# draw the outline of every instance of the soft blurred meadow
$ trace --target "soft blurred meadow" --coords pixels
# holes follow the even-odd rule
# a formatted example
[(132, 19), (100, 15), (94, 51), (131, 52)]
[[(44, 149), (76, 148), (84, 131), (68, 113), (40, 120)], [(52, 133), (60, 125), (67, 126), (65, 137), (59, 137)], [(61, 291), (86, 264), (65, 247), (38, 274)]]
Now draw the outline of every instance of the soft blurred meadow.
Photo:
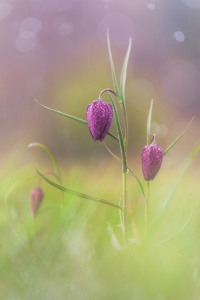
[[(0, 133), (1, 140), (0, 165), (0, 292), (2, 299), (16, 300), (21, 299), (132, 299), (143, 300), (200, 299), (200, 210), (199, 169), (200, 159), (198, 142), (200, 137), (200, 0), (155, 1), (134, 0), (8, 0), (0, 2)], [(29, 196), (32, 189), (37, 186), (38, 178), (35, 167), (42, 172), (53, 169), (52, 162), (42, 148), (27, 148), (29, 143), (39, 142), (47, 146), (57, 159), (61, 171), (63, 186), (77, 191), (106, 199), (119, 204), (122, 198), (122, 184), (121, 165), (110, 155), (102, 142), (94, 142), (86, 126), (44, 109), (36, 103), (34, 99), (51, 108), (85, 119), (85, 111), (88, 104), (97, 99), (101, 90), (113, 87), (106, 35), (108, 27), (111, 45), (118, 80), (130, 36), (132, 40), (132, 47), (129, 60), (126, 87), (126, 100), (129, 128), (128, 162), (146, 188), (141, 169), (141, 150), (146, 144), (146, 125), (150, 102), (154, 99), (151, 129), (157, 136), (157, 142), (164, 150), (180, 135), (193, 117), (195, 117), (188, 130), (176, 145), (166, 155), (159, 173), (154, 181), (150, 182), (149, 239), (144, 240), (144, 202), (137, 184), (129, 171), (128, 178), (128, 236), (131, 243), (124, 248), (118, 208), (64, 194), (64, 210), (59, 206), (62, 202), (62, 192), (42, 181), (45, 197), (36, 218), (31, 217)], [(119, 144), (107, 135), (105, 142), (116, 155), (120, 156)], [(160, 220), (159, 215), (167, 197), (171, 197), (168, 205)], [(110, 131), (117, 135), (114, 119)], [(133, 219), (138, 229), (137, 239), (135, 234)], [(108, 95), (103, 95), (105, 101), (110, 102)], [(185, 174), (179, 172), (181, 165)]]

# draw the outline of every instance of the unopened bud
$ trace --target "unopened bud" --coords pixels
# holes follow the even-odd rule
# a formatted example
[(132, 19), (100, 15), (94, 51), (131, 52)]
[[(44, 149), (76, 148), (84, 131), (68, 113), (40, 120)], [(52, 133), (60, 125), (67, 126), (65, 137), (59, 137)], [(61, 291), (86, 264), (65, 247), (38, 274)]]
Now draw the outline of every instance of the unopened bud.
[(154, 179), (159, 171), (163, 160), (164, 153), (163, 149), (154, 142), (149, 145), (143, 148), (142, 151), (141, 158), (142, 162), (142, 166), (143, 176), (146, 181), (149, 181)]
[(32, 217), (36, 217), (35, 216), (42, 202), (44, 195), (44, 193), (40, 187), (37, 187), (35, 188), (31, 191), (30, 198), (31, 209)]

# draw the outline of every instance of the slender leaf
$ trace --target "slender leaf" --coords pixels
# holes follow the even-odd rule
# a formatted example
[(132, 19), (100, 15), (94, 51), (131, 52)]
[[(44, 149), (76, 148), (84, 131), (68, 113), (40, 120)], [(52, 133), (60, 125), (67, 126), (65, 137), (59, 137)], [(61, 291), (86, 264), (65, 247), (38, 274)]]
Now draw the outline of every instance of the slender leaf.
[(164, 240), (153, 245), (154, 246), (158, 246), (162, 244), (166, 243), (170, 241), (182, 233), (186, 228), (189, 224), (191, 220), (193, 215), (193, 210), (189, 218), (186, 223), (178, 232), (167, 239)]
[(151, 229), (152, 233), (159, 225), (159, 224), (163, 217), (171, 200), (173, 197), (184, 175), (200, 151), (200, 139), (195, 145), (190, 153), (187, 158), (182, 165), (176, 178), (176, 179), (173, 180), (173, 183), (170, 189), (170, 191), (166, 198), (164, 200), (162, 204), (160, 212), (158, 216), (152, 225)]
[(61, 177), (59, 167), (56, 159), (49, 149), (44, 145), (40, 143), (34, 142), (36, 143), (30, 143), (28, 146), (28, 148), (32, 147), (36, 147), (34, 146), (42, 148), (47, 153), (51, 159), (54, 166), (55, 171), (58, 176), (58, 178), (61, 184)]
[(129, 44), (128, 48), (124, 61), (121, 73), (120, 84), (120, 88), (121, 98), (123, 106), (124, 112), (126, 114), (125, 96), (125, 86), (127, 70), (128, 61), (130, 53), (131, 47), (131, 37), (129, 40)]
[(135, 173), (134, 173), (132, 169), (128, 167), (128, 169), (134, 177), (136, 179), (136, 183), (137, 182), (141, 192), (144, 200), (146, 204), (146, 200), (144, 190), (142, 185), (139, 179)]
[[(72, 119), (81, 123), (85, 125), (89, 125), (88, 124), (86, 120), (83, 120), (79, 118), (63, 113), (59, 111), (55, 110), (43, 105), (43, 104), (40, 103), (35, 99), (36, 102), (43, 107), (51, 111), (61, 115), (68, 118)], [(118, 138), (114, 135), (112, 133), (108, 132), (108, 135), (112, 137), (113, 138), (118, 141)]]
[[(137, 182), (143, 197), (146, 204), (146, 202), (145, 195), (143, 187), (139, 179), (132, 169), (128, 166), (127, 165), (127, 170), (129, 170), (136, 180), (136, 182)], [(107, 147), (105, 143), (104, 144), (106, 148), (112, 156), (120, 162), (122, 162), (122, 160), (117, 156)]]
[(164, 151), (164, 155), (173, 147), (184, 134), (187, 130), (192, 122), (194, 118), (194, 116), (186, 128), (178, 138)]
[(152, 113), (153, 103), (153, 99), (152, 99), (149, 112), (147, 122), (147, 144), (148, 146), (150, 142), (150, 138), (151, 124), (151, 119)]
[(104, 144), (109, 153), (117, 160), (122, 163), (122, 160), (117, 156), (109, 149), (105, 143), (104, 141)]
[(163, 214), (165, 210), (173, 196), (179, 184), (185, 173), (192, 163), (200, 151), (200, 141), (198, 141), (196, 145), (193, 148), (191, 152), (183, 164), (180, 170), (178, 175), (173, 184), (168, 195), (165, 199), (162, 204), (162, 208), (161, 215)]
[(56, 188), (61, 190), (62, 191), (73, 195), (81, 198), (95, 201), (110, 205), (112, 206), (120, 209), (122, 210), (124, 209), (120, 206), (112, 202), (96, 197), (85, 194), (78, 192), (72, 190), (61, 186), (55, 183), (48, 179), (36, 169), (37, 173), (48, 183)]
[(113, 81), (114, 86), (116, 94), (117, 94), (117, 97), (120, 103), (122, 103), (120, 95), (119, 90), (117, 83), (117, 79), (116, 78), (114, 65), (112, 56), (110, 43), (109, 34), (109, 30), (107, 30), (107, 38), (108, 48), (110, 60), (112, 73)]
[(116, 124), (118, 133), (119, 140), (120, 146), (122, 157), (123, 167), (123, 171), (126, 172), (127, 170), (127, 166), (125, 152), (123, 140), (122, 132), (120, 124), (118, 115), (116, 106), (110, 93), (108, 93), (113, 107), (115, 119)]
[(21, 185), (25, 184), (30, 181), (38, 177), (37, 175), (33, 176), (32, 176), (28, 178), (26, 178), (20, 181), (16, 182), (9, 187), (6, 192), (4, 198), (5, 203), (7, 203), (9, 197), (15, 190), (17, 188)]
[(121, 245), (120, 245), (116, 236), (114, 233), (113, 229), (109, 223), (107, 223), (108, 232), (110, 233), (111, 241), (112, 244), (114, 248), (118, 250), (122, 250), (123, 249)]

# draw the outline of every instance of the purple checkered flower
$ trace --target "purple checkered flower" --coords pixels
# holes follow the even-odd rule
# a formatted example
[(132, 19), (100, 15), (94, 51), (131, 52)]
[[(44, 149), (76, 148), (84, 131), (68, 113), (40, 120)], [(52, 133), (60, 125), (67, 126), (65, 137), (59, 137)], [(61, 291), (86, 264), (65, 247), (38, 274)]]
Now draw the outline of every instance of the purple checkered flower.
[(44, 195), (44, 193), (40, 187), (37, 187), (35, 188), (31, 191), (30, 198), (31, 209), (32, 217), (36, 217), (35, 216), (42, 202)]
[[(142, 162), (142, 166), (143, 176), (146, 181), (149, 181), (154, 179), (159, 171), (161, 166), (164, 154), (164, 153), (163, 149), (154, 142), (153, 142), (149, 145), (144, 147), (142, 150), (141, 158)], [(154, 141), (155, 139), (155, 134), (153, 137)]]
[(111, 105), (104, 101), (100, 99), (93, 101), (93, 103), (92, 103), (87, 106), (86, 113), (86, 118), (90, 132), (94, 141), (98, 140), (103, 141), (107, 134), (111, 125), (112, 120), (113, 116), (113, 110), (112, 105)]

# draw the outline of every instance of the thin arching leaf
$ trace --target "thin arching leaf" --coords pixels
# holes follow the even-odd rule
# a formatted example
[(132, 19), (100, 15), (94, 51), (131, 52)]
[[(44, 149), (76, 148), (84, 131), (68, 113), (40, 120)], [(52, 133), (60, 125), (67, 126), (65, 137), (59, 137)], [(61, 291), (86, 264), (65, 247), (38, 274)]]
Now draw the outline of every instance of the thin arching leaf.
[[(35, 99), (36, 102), (43, 107), (51, 111), (61, 115), (68, 118), (72, 119), (81, 123), (85, 125), (88, 125), (87, 121), (76, 117), (72, 116), (56, 110), (50, 108), (40, 103)], [(118, 141), (118, 138), (114, 135), (112, 133), (108, 132), (108, 135), (112, 137), (113, 138)]]
[(115, 72), (115, 71), (112, 55), (110, 43), (109, 34), (109, 30), (107, 30), (107, 39), (108, 47), (109, 55), (111, 66), (113, 81), (114, 86), (116, 94), (117, 94), (117, 97), (120, 103), (122, 102), (121, 99), (118, 86), (116, 77)]
[(137, 182), (141, 192), (144, 200), (146, 204), (146, 200), (144, 190), (142, 185), (139, 179), (135, 173), (134, 173), (132, 169), (128, 167), (128, 169), (134, 177), (136, 179), (136, 183)]
[(28, 148), (33, 147), (37, 147), (41, 148), (48, 154), (51, 159), (54, 166), (55, 171), (58, 176), (59, 181), (61, 182), (61, 177), (59, 167), (56, 159), (49, 149), (44, 145), (40, 143), (36, 142), (34, 143), (30, 143), (28, 146)]
[(157, 228), (165, 213), (169, 204), (175, 193), (184, 175), (200, 151), (200, 139), (193, 148), (191, 152), (186, 159), (181, 167), (177, 176), (173, 181), (173, 183), (170, 189), (168, 194), (162, 203), (161, 209), (159, 214), (157, 218), (155, 220), (151, 228), (152, 233)]
[(183, 232), (189, 224), (191, 220), (193, 215), (193, 210), (189, 218), (186, 223), (177, 233), (166, 239), (153, 245), (154, 246), (158, 246), (162, 244), (164, 244), (170, 241), (175, 238)]
[(7, 203), (8, 199), (13, 192), (20, 186), (29, 182), (38, 177), (38, 175), (34, 175), (36, 176), (32, 176), (28, 178), (26, 178), (17, 182), (16, 182), (9, 187), (6, 192), (4, 198), (5, 203)]
[(194, 118), (194, 116), (186, 128), (178, 138), (164, 151), (164, 155), (175, 145), (184, 134), (187, 130), (192, 122)]
[[(137, 182), (143, 197), (145, 202), (146, 202), (146, 200), (144, 190), (142, 185), (139, 179), (132, 169), (128, 166), (127, 165), (127, 170), (129, 170), (136, 180), (136, 182)], [(106, 148), (113, 157), (120, 162), (122, 162), (122, 160), (117, 156), (107, 147), (105, 143), (104, 144)]]
[(150, 138), (151, 124), (151, 119), (152, 113), (153, 103), (153, 99), (152, 99), (149, 112), (147, 122), (147, 144), (148, 146), (150, 142)]
[(129, 40), (129, 44), (128, 48), (124, 61), (121, 73), (120, 84), (120, 88), (121, 98), (123, 106), (124, 112), (126, 114), (125, 96), (125, 86), (127, 70), (128, 61), (130, 53), (131, 47), (131, 37)]
[(120, 206), (112, 202), (96, 197), (85, 194), (75, 191), (72, 190), (59, 185), (53, 182), (47, 178), (36, 169), (37, 173), (48, 183), (58, 189), (62, 191), (73, 195), (81, 198), (90, 200), (103, 203), (117, 208), (122, 210), (124, 209)]
[(113, 107), (115, 119), (116, 124), (118, 133), (119, 140), (120, 146), (122, 157), (123, 166), (123, 170), (125, 173), (127, 169), (126, 160), (124, 145), (122, 132), (120, 124), (118, 115), (116, 106), (110, 93), (108, 93)]
[(121, 245), (120, 245), (116, 236), (113, 230), (113, 229), (109, 223), (107, 223), (108, 232), (109, 232), (111, 238), (111, 242), (113, 247), (118, 250), (122, 250), (123, 249)]
[(117, 156), (109, 149), (105, 143), (104, 141), (104, 144), (109, 153), (117, 160), (122, 163), (122, 160)]

